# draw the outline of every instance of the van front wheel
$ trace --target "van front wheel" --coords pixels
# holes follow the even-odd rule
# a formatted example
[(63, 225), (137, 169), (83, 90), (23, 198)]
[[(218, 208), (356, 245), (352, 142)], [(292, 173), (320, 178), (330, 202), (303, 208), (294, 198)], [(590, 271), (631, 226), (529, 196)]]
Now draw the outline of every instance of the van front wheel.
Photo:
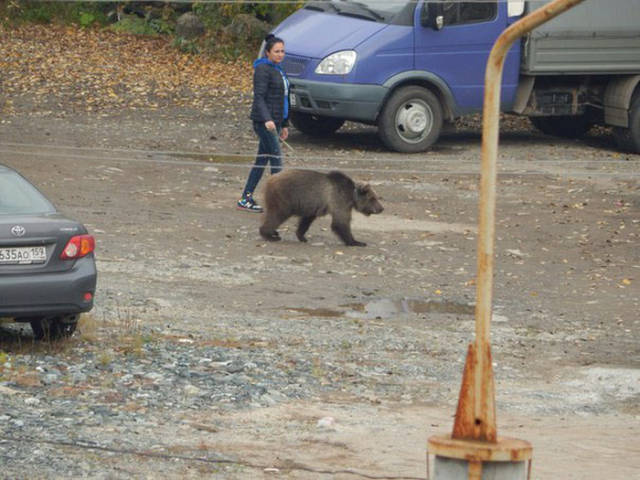
[(378, 133), (382, 141), (389, 149), (404, 153), (411, 153), (424, 151), (436, 142), (441, 132), (443, 121), (442, 107), (437, 97), (430, 91), (424, 88), (416, 86), (409, 86), (398, 89), (389, 99), (383, 109), (378, 122)]

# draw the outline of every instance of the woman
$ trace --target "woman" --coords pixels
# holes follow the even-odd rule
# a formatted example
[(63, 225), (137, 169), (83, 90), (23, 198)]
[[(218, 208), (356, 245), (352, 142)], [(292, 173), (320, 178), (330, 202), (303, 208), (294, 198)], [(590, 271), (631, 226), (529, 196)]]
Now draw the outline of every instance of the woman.
[(253, 193), (262, 176), (267, 164), (270, 163), (272, 175), (282, 171), (281, 153), (279, 139), (286, 140), (288, 136), (289, 83), (286, 75), (279, 65), (284, 58), (285, 53), (283, 40), (271, 34), (265, 38), (265, 57), (258, 59), (254, 62), (253, 93), (253, 101), (250, 117), (253, 121), (253, 128), (259, 139), (259, 145), (256, 160), (247, 180), (241, 199), (237, 203), (238, 209), (259, 213), (263, 210), (253, 198)]

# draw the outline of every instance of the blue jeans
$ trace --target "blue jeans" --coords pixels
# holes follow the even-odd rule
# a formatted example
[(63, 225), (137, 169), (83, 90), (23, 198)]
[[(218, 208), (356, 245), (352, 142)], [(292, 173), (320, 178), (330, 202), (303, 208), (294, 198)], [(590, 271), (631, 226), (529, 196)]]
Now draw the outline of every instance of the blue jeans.
[(268, 130), (262, 122), (253, 122), (253, 128), (259, 138), (259, 145), (256, 160), (247, 180), (243, 193), (243, 198), (247, 195), (253, 193), (263, 174), (267, 164), (271, 164), (271, 175), (276, 174), (282, 170), (281, 150), (280, 148), (279, 135), (281, 130), (281, 126), (277, 125), (277, 131)]

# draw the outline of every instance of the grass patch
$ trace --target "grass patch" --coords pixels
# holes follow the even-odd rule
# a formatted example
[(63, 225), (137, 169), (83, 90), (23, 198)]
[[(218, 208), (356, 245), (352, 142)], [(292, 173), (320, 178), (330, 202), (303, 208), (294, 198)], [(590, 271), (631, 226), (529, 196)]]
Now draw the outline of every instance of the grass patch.
[(79, 318), (76, 334), (81, 340), (86, 341), (92, 343), (97, 342), (98, 338), (98, 324), (95, 318), (92, 314), (84, 314)]
[(10, 362), (11, 355), (54, 355), (58, 356), (71, 355), (78, 349), (88, 349), (96, 351), (97, 362), (105, 368), (113, 361), (113, 355), (119, 353), (140, 356), (144, 356), (144, 345), (153, 341), (153, 336), (141, 330), (138, 319), (129, 310), (118, 307), (116, 311), (117, 317), (116, 322), (101, 322), (92, 314), (81, 314), (74, 336), (51, 340), (36, 341), (31, 335), (31, 329), (28, 324), (15, 323), (10, 319), (0, 319), (0, 325), (11, 325), (0, 329), (0, 377), (2, 377), (4, 366)]
[(63, 338), (55, 340), (46, 340), (36, 341), (31, 334), (31, 327), (27, 324), (13, 324), (15, 328), (3, 328), (0, 334), (0, 340), (3, 352), (7, 354), (20, 355), (30, 354), (35, 355), (60, 355), (68, 353), (74, 346), (78, 340), (71, 338)]

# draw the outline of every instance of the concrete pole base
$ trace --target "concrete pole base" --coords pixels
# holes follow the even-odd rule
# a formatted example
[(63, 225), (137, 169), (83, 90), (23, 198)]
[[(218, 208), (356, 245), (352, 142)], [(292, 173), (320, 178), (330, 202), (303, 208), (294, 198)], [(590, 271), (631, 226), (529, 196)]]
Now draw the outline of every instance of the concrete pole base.
[[(500, 438), (495, 443), (461, 439), (455, 439), (450, 436), (435, 436), (429, 438), (427, 456), (428, 479), (437, 480), (527, 480), (530, 476), (532, 449), (531, 445), (526, 441), (504, 437)], [(429, 455), (435, 455), (433, 472), (430, 471)]]
[[(494, 462), (481, 464), (480, 480), (527, 480), (527, 462)], [(432, 475), (433, 480), (468, 480), (474, 477), (470, 476), (474, 467), (469, 461), (438, 456), (435, 457), (433, 477)]]

